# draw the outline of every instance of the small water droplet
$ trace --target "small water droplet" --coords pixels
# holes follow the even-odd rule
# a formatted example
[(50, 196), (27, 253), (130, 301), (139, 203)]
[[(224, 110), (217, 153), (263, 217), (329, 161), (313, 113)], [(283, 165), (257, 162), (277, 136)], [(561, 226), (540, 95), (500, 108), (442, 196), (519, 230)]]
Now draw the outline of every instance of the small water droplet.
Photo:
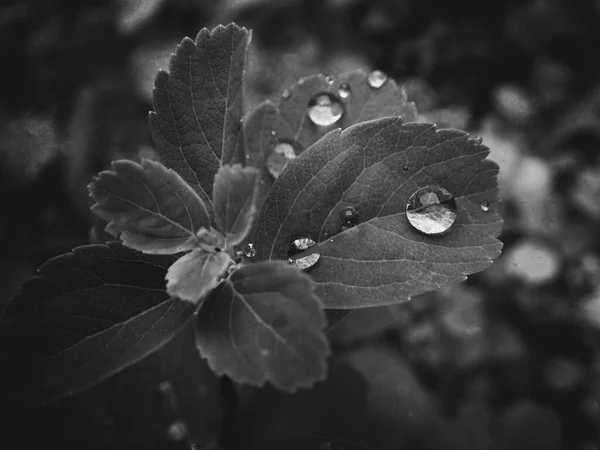
[(482, 211), (487, 212), (489, 211), (490, 207), (489, 203), (487, 201), (483, 201), (480, 205)]
[(311, 253), (304, 256), (297, 257), (297, 255), (307, 250), (316, 244), (311, 238), (300, 238), (293, 241), (288, 251), (288, 262), (303, 270), (311, 268), (317, 263), (320, 258), (320, 253)]
[(271, 133), (272, 136), (276, 136), (276, 131), (272, 130)]
[(326, 93), (317, 94), (313, 99), (311, 99), (308, 105), (308, 114), (311, 121), (317, 125), (322, 126), (329, 126), (337, 122), (343, 116), (343, 107), (340, 100), (332, 94)]
[(352, 206), (347, 206), (340, 211), (339, 216), (340, 222), (342, 226), (346, 228), (350, 228), (358, 225), (360, 218), (358, 211)]
[(325, 227), (324, 231), (323, 229), (323, 234), (325, 238), (329, 237), (331, 233), (331, 230), (327, 227)]
[(406, 206), (407, 217), (410, 224), (416, 229), (426, 234), (440, 234), (450, 229), (457, 217), (457, 209), (456, 202), (452, 194), (445, 189), (437, 186), (426, 186), (419, 189), (412, 194)]
[(368, 75), (367, 80), (368, 84), (373, 88), (377, 89), (382, 87), (383, 85), (387, 80), (388, 76), (383, 72), (378, 70), (374, 70)]
[(282, 93), (281, 96), (282, 100), (289, 100), (287, 99), (291, 98), (291, 91), (289, 89), (285, 89)]
[(252, 243), (248, 243), (245, 248), (244, 251), (244, 256), (248, 258), (254, 258), (256, 255), (256, 248), (254, 244)]
[(292, 159), (296, 158), (296, 150), (292, 141), (280, 140), (275, 146), (267, 158), (265, 163), (268, 170), (274, 178), (278, 178)]
[(326, 77), (326, 81), (328, 85), (332, 85), (335, 81), (336, 77), (332, 75)]
[(408, 171), (409, 167), (408, 164), (405, 164), (403, 167), (403, 171)]
[(350, 93), (350, 86), (348, 83), (345, 83), (341, 84), (338, 90), (338, 95), (343, 99), (345, 99), (349, 97)]

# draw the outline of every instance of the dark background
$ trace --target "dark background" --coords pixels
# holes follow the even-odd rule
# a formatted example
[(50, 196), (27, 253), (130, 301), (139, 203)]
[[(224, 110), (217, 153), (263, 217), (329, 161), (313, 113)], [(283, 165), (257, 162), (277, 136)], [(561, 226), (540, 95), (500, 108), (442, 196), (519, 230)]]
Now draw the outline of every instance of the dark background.
[(269, 389), (241, 388), (214, 377), (181, 336), (157, 354), (90, 391), (41, 410), (30, 411), (4, 402), (0, 407), (0, 448), (20, 450), (55, 444), (66, 448), (248, 448), (282, 437), (308, 435), (339, 437), (386, 449), (600, 449), (600, 82), (600, 2), (595, 0), (508, 0), (496, 3), (471, 0), (280, 0), (276, 1), (130, 0), (1, 0), (0, 13), (0, 311), (39, 264), (78, 245), (101, 241), (104, 237), (90, 215), (86, 184), (113, 159), (155, 157), (147, 125), (153, 79), (183, 36), (194, 37), (201, 27), (234, 21), (254, 30), (247, 77), (246, 112), (266, 98), (275, 98), (298, 78), (320, 71), (327, 75), (357, 68), (383, 70), (405, 87), (423, 120), (479, 134), (501, 168), (499, 180), (505, 224), (504, 253), (492, 267), (460, 286), (417, 297), (407, 305), (359, 312), (331, 332), (334, 349), (330, 379), (313, 390), (287, 397)]

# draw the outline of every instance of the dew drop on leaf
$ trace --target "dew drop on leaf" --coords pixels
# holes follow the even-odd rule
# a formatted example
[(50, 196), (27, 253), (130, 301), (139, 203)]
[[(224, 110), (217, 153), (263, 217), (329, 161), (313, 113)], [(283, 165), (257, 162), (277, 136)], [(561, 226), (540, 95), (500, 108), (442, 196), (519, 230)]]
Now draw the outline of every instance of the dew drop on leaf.
[(177, 420), (169, 425), (167, 434), (171, 440), (176, 442), (180, 442), (187, 438), (188, 434), (187, 426), (181, 421)]
[(348, 228), (356, 226), (359, 222), (360, 216), (357, 210), (353, 206), (349, 206), (342, 209), (339, 214), (340, 222), (342, 226)]
[(489, 211), (490, 207), (489, 203), (486, 201), (485, 201), (480, 204), (480, 206), (482, 211), (487, 212)]
[(281, 99), (285, 101), (291, 98), (291, 93), (289, 89), (285, 89), (282, 93), (281, 95)]
[(326, 81), (328, 85), (332, 85), (335, 81), (335, 76), (327, 76), (326, 79)]
[(314, 266), (320, 258), (320, 254), (315, 252), (313, 253), (309, 253), (305, 255), (307, 249), (308, 250), (316, 244), (311, 238), (300, 238), (293, 241), (288, 250), (288, 262), (301, 269), (308, 269)]
[(309, 101), (308, 108), (308, 116), (313, 123), (319, 126), (329, 126), (340, 120), (343, 114), (343, 107), (340, 100), (332, 94), (326, 93), (322, 93), (317, 95)]
[(426, 234), (432, 235), (442, 233), (450, 229), (457, 217), (457, 209), (456, 202), (452, 194), (445, 189), (438, 186), (426, 186), (419, 189), (412, 194), (406, 206), (406, 211), (409, 222), (414, 228)]
[(252, 243), (248, 243), (245, 248), (244, 251), (244, 256), (248, 258), (252, 258), (256, 256), (256, 248), (254, 244)]
[(367, 80), (368, 84), (373, 88), (378, 89), (382, 87), (383, 85), (387, 80), (387, 75), (381, 71), (377, 70), (376, 70), (374, 71), (373, 71), (368, 75)]
[(345, 99), (349, 97), (350, 93), (350, 86), (348, 83), (344, 83), (342, 84), (341, 84), (338, 90), (338, 95), (341, 97), (339, 98)]
[(278, 178), (287, 166), (290, 160), (294, 159), (296, 156), (296, 152), (293, 143), (288, 141), (279, 141), (275, 146), (267, 158), (265, 163), (268, 170), (274, 178)]
[(403, 167), (403, 171), (408, 171), (409, 167), (408, 164), (405, 164)]

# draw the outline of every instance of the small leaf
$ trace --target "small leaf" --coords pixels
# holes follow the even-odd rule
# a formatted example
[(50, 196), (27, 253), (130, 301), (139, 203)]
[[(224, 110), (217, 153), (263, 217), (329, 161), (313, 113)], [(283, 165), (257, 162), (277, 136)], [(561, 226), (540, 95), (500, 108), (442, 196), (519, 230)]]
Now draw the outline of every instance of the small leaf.
[(175, 258), (169, 255), (147, 255), (128, 249), (117, 242), (106, 245), (91, 245), (76, 248), (73, 252), (51, 259), (39, 268), (40, 274), (24, 285), (21, 294), (14, 299), (8, 312), (18, 321), (0, 334), (0, 357), (6, 364), (0, 374), (0, 383), (9, 397), (34, 405), (49, 403), (92, 387), (158, 349), (180, 330), (194, 312), (194, 306), (169, 296), (164, 289), (164, 276)]
[(329, 353), (328, 343), (324, 335), (325, 318), (320, 300), (314, 293), (314, 286), (310, 278), (294, 267), (280, 261), (267, 261), (243, 266), (220, 284), (203, 302), (198, 315), (197, 344), (201, 354), (218, 375), (226, 374), (237, 382), (261, 386), (268, 380), (280, 390), (292, 392), (301, 387), (308, 387), (326, 377), (326, 357)]
[(239, 136), (242, 113), (243, 76), (250, 33), (234, 24), (225, 26), (219, 25), (211, 31), (205, 28), (200, 31), (195, 40), (184, 38), (171, 58), (169, 72), (159, 71), (155, 81), (154, 98), (154, 111), (149, 114), (149, 124), (153, 139), (162, 162), (179, 173), (196, 191), (212, 213), (212, 192), (214, 176), (221, 165), (243, 161), (243, 155), (239, 154)]
[(239, 164), (231, 166), (222, 166), (215, 176), (213, 195), (215, 210), (215, 220), (218, 227), (226, 236), (226, 246), (236, 245), (243, 241), (251, 229), (257, 211), (256, 204), (256, 198), (258, 190), (258, 177), (259, 173), (256, 169), (249, 167), (244, 168)]
[(197, 233), (209, 223), (208, 213), (201, 199), (187, 183), (175, 172), (154, 161), (143, 160), (141, 165), (132, 161), (121, 160), (112, 162), (113, 171), (103, 171), (89, 186), (91, 196), (97, 203), (92, 206), (92, 211), (101, 218), (109, 222), (106, 231), (120, 238), (126, 246), (146, 253), (161, 254), (177, 253), (197, 247), (198, 243)]
[[(437, 130), (433, 124), (421, 123), (402, 124), (400, 118), (384, 118), (354, 125), (344, 131), (336, 130), (329, 133), (294, 160), (276, 181), (269, 192), (257, 221), (254, 243), (258, 259), (286, 259), (290, 243), (299, 237), (306, 237), (318, 242), (319, 261), (311, 270), (311, 276), (317, 283), (317, 293), (327, 308), (348, 309), (397, 303), (417, 294), (462, 281), (470, 274), (486, 269), (500, 252), (502, 245), (495, 237), (500, 233), (503, 219), (494, 211), (497, 189), (497, 166), (486, 158), (488, 149), (462, 131), (447, 129)], [(419, 189), (429, 185), (439, 186), (452, 194), (456, 203), (456, 219), (450, 228), (442, 235), (428, 235), (414, 228), (407, 219), (406, 209), (409, 198)], [(344, 227), (339, 214), (347, 207), (355, 208), (360, 218), (356, 226)], [(490, 206), (482, 209), (483, 202)]]
[(195, 304), (208, 292), (214, 288), (217, 284), (218, 277), (224, 273), (232, 259), (224, 252), (207, 252), (201, 249), (197, 249), (178, 259), (169, 269), (166, 276), (167, 284), (167, 292), (171, 295)]

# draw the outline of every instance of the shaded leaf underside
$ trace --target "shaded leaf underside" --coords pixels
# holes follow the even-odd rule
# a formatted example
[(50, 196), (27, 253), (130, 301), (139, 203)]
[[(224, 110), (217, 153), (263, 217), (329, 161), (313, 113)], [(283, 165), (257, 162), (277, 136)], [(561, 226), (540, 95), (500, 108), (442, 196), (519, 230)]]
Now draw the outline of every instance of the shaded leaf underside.
[(128, 249), (119, 243), (110, 243), (106, 245), (90, 245), (77, 248), (72, 252), (50, 260), (40, 267), (39, 275), (23, 286), (21, 294), (13, 300), (9, 312), (18, 321), (4, 332), (0, 344), (0, 354), (7, 363), (0, 376), (8, 395), (31, 404), (45, 404), (94, 386), (120, 370), (140, 360), (163, 345), (183, 326), (193, 313), (193, 305), (171, 297), (164, 291), (164, 279), (167, 269), (175, 259), (171, 256), (150, 256)]

